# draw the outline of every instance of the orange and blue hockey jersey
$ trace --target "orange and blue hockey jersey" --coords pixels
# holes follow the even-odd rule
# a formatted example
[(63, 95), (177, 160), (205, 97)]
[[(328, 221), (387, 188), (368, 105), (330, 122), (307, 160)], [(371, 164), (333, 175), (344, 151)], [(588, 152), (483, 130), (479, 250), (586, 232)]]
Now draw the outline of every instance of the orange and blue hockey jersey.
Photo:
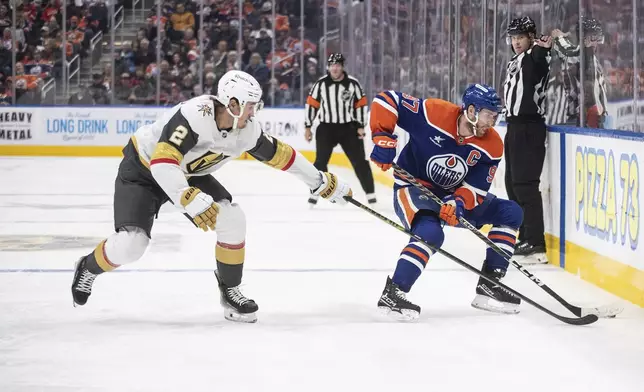
[[(492, 183), (496, 171), (503, 154), (503, 142), (498, 133), (491, 127), (482, 137), (462, 137), (457, 134), (458, 121), (463, 111), (460, 106), (443, 100), (430, 98), (422, 100), (400, 92), (392, 91), (385, 91), (378, 94), (372, 103), (370, 115), (370, 126), (372, 134), (379, 132), (393, 133), (397, 127), (407, 132), (410, 138), (397, 158), (397, 164), (411, 174), (441, 198), (453, 194), (463, 199), (467, 210), (472, 210), (484, 200)], [(394, 190), (411, 185), (395, 174)]]

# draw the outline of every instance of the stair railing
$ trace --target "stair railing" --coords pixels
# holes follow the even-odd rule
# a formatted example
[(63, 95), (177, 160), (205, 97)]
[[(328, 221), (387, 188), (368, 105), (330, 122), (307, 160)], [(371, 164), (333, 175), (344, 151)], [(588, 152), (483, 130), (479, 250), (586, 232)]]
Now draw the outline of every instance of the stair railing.
[[(41, 103), (49, 105), (56, 105), (56, 89), (55, 91), (56, 83), (55, 78), (51, 78), (49, 81), (44, 84), (41, 90)], [(49, 93), (52, 89), (51, 100)]]
[(103, 54), (103, 33), (100, 31), (91, 39), (90, 44), (89, 57), (91, 60), (90, 69), (100, 62), (100, 60)]
[[(114, 29), (116, 30), (114, 31), (119, 33), (119, 37), (121, 44), (123, 41), (123, 32), (125, 17), (124, 6), (120, 6), (116, 11), (114, 15), (115, 24)], [(114, 47), (114, 43), (112, 43), (112, 48)]]
[(64, 91), (64, 96), (69, 98), (70, 87), (71, 81), (76, 75), (76, 88), (80, 85), (81, 68), (80, 61), (80, 57), (77, 53), (70, 61), (65, 61), (66, 72), (67, 78), (67, 82)]

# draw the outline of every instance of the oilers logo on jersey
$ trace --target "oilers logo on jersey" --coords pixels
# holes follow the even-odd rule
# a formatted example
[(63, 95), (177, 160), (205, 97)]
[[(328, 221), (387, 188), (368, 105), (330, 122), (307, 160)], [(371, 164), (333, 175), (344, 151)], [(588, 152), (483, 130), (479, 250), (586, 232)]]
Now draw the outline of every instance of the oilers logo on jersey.
[(427, 175), (433, 183), (444, 189), (452, 189), (459, 185), (466, 176), (468, 171), (466, 163), (460, 156), (452, 154), (445, 154), (432, 157), (427, 161)]

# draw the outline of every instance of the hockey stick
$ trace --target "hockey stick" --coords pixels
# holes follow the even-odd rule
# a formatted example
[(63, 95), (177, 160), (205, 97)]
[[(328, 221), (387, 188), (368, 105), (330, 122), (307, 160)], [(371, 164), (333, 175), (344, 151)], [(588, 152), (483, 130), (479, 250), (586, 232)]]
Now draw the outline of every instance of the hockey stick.
[(419, 236), (407, 230), (403, 227), (351, 197), (344, 197), (348, 202), (369, 213), (377, 218), (402, 232), (408, 236), (424, 244), (434, 251), (444, 256), (495, 285), (496, 285), (551, 316), (565, 323), (573, 325), (587, 325), (597, 321), (598, 317), (592, 313), (579, 318), (571, 318), (562, 316), (555, 313), (546, 308), (520, 293), (502, 283), (495, 280), (489, 277), (482, 272), (448, 252), (433, 246), (428, 243)]
[[(488, 246), (510, 263), (528, 278), (532, 281), (566, 308), (578, 317), (583, 317), (590, 314), (593, 314), (603, 318), (613, 318), (623, 311), (623, 307), (616, 304), (612, 306), (606, 306), (591, 308), (582, 308), (571, 304), (564, 299), (537, 277), (516, 261), (508, 254), (494, 243), (467, 220), (463, 216), (458, 220), (462, 225), (473, 233)], [(417, 188), (439, 205), (444, 205), (443, 201), (438, 197), (429, 189), (419, 182), (416, 178), (396, 164), (392, 165), (396, 174)]]

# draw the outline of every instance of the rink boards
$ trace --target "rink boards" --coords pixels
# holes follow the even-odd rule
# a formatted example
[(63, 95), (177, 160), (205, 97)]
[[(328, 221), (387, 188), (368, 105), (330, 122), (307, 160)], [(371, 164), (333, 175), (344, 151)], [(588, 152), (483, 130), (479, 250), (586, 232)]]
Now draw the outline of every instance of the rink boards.
[[(644, 135), (625, 131), (592, 130), (566, 127), (552, 127), (549, 132), (547, 158), (542, 177), (542, 186), (549, 256), (550, 262), (638, 305), (644, 306), (644, 252), (639, 242), (642, 223), (640, 211), (640, 184), (639, 162), (644, 160)], [(53, 156), (118, 156), (130, 136), (142, 125), (153, 122), (168, 108), (144, 107), (5, 107), (0, 112), (0, 155)], [(300, 109), (265, 109), (258, 114), (258, 118), (266, 132), (290, 144), (311, 160), (315, 157), (314, 144), (304, 140), (304, 111)], [(374, 172), (377, 181), (388, 185), (392, 184), (391, 173)], [(350, 165), (344, 154), (335, 153), (331, 163), (344, 166)], [(503, 189), (504, 168), (502, 164), (495, 179), (495, 188)], [(399, 139), (401, 148), (407, 139), (406, 134), (401, 131)], [(367, 152), (372, 148), (368, 136), (365, 140)], [(506, 127), (500, 126), (496, 128), (503, 136)], [(335, 152), (342, 152), (337, 146)]]

